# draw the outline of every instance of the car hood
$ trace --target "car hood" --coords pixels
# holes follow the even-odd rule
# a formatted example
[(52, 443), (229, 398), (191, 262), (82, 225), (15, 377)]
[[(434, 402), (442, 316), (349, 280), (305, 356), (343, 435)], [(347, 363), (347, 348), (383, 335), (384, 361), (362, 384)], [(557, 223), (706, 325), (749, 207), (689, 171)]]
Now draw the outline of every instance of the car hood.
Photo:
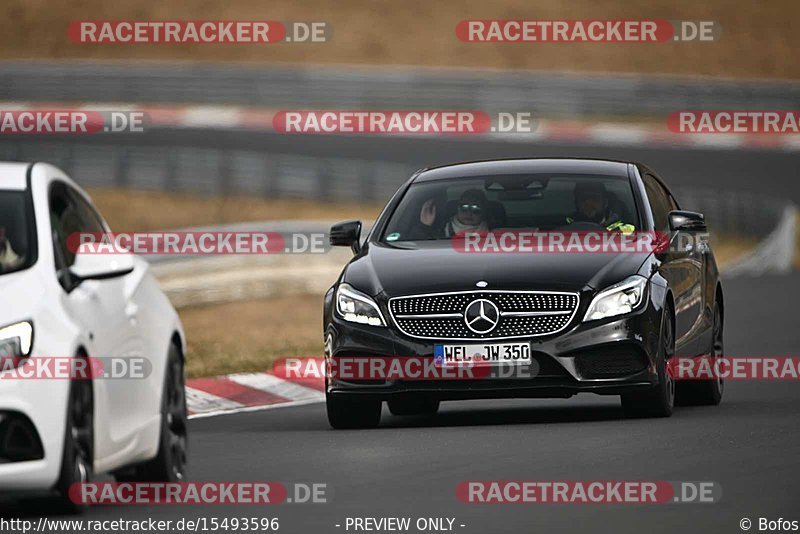
[(383, 292), (389, 297), (411, 294), (475, 289), (478, 281), (488, 282), (486, 289), (565, 290), (578, 291), (586, 288), (601, 289), (636, 273), (650, 253), (607, 254), (603, 253), (584, 254), (506, 253), (466, 253), (457, 251), (451, 245), (437, 242), (421, 242), (396, 245), (369, 243), (361, 253), (351, 261), (344, 274), (343, 280), (356, 288), (373, 296)]

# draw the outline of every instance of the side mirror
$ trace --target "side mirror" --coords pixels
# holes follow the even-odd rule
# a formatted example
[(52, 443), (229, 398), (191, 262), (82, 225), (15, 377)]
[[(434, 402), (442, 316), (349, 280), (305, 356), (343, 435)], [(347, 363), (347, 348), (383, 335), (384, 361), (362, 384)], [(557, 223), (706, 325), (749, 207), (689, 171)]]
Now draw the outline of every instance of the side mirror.
[(362, 225), (361, 221), (347, 221), (335, 225), (331, 227), (330, 232), (329, 241), (332, 246), (350, 246), (355, 254), (360, 250), (360, 240)]
[(132, 255), (128, 253), (100, 253), (93, 250), (90, 244), (83, 244), (77, 251), (73, 265), (69, 269), (72, 276), (78, 283), (85, 280), (99, 280), (119, 277), (128, 274), (134, 270), (134, 261)]
[(703, 232), (707, 231), (707, 227), (704, 216), (702, 213), (687, 211), (671, 211), (669, 214), (669, 223), (671, 231), (699, 232)]

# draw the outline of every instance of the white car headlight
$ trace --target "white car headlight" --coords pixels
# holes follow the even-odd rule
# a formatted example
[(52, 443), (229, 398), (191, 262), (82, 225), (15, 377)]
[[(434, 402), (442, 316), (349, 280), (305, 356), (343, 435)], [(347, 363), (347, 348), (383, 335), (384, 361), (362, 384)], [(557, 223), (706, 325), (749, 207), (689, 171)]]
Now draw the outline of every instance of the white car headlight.
[(387, 326), (375, 301), (368, 296), (354, 289), (347, 284), (340, 284), (337, 290), (336, 297), (336, 309), (340, 317), (345, 320), (351, 322), (376, 326)]
[(594, 297), (582, 321), (590, 321), (629, 313), (638, 307), (643, 301), (648, 280), (638, 275), (634, 275), (617, 284), (603, 290)]
[(0, 358), (18, 358), (30, 355), (32, 345), (33, 331), (33, 326), (29, 321), (24, 321), (0, 328)]

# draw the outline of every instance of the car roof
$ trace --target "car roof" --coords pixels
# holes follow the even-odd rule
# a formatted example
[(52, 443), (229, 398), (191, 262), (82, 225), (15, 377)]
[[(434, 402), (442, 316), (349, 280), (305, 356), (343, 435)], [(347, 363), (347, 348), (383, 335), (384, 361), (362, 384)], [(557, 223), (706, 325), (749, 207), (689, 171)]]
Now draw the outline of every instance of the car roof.
[(23, 191), (27, 189), (27, 171), (30, 165), (29, 163), (18, 163), (0, 162), (0, 190), (10, 190)]
[(69, 185), (83, 196), (90, 200), (89, 195), (83, 190), (84, 189), (58, 168), (48, 163), (42, 162), (0, 162), (0, 190), (16, 190), (23, 191), (28, 188), (28, 175), (30, 172), (31, 180), (34, 184), (42, 180), (47, 180), (54, 178)]
[(627, 177), (629, 162), (597, 159), (579, 158), (520, 158), (516, 159), (503, 159), (458, 163), (423, 169), (415, 177), (414, 182), (424, 182), (447, 179), (499, 175), (547, 173), (553, 174), (558, 173), (592, 174), (594, 175)]

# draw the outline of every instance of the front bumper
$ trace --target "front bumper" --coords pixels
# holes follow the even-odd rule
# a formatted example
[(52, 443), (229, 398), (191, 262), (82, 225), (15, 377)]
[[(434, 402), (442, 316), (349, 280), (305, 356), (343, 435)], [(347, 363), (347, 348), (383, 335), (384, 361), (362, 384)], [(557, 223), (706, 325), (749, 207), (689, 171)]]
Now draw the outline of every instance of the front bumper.
[[(21, 379), (5, 379), (0, 373), (0, 413), (11, 414), (28, 420), (40, 442), (44, 458), (35, 460), (19, 461), (0, 460), (0, 492), (11, 490), (39, 490), (50, 489), (57, 481), (61, 462), (69, 384), (69, 380)], [(1, 440), (7, 436), (0, 436)]]
[[(487, 378), (471, 380), (389, 380), (345, 381), (330, 376), (327, 383), (327, 392), (332, 395), (358, 396), (362, 398), (385, 400), (412, 395), (441, 400), (460, 400), (465, 399), (567, 397), (583, 392), (613, 395), (650, 388), (658, 382), (656, 365), (663, 309), (649, 297), (641, 309), (622, 317), (582, 323), (580, 311), (565, 330), (555, 335), (517, 339), (512, 342), (530, 342), (532, 356), (538, 364), (537, 374), (524, 378)], [(326, 329), (326, 358), (375, 356), (433, 358), (435, 345), (461, 342), (416, 340), (399, 332), (390, 322), (390, 327), (374, 327), (345, 322), (333, 313)]]

